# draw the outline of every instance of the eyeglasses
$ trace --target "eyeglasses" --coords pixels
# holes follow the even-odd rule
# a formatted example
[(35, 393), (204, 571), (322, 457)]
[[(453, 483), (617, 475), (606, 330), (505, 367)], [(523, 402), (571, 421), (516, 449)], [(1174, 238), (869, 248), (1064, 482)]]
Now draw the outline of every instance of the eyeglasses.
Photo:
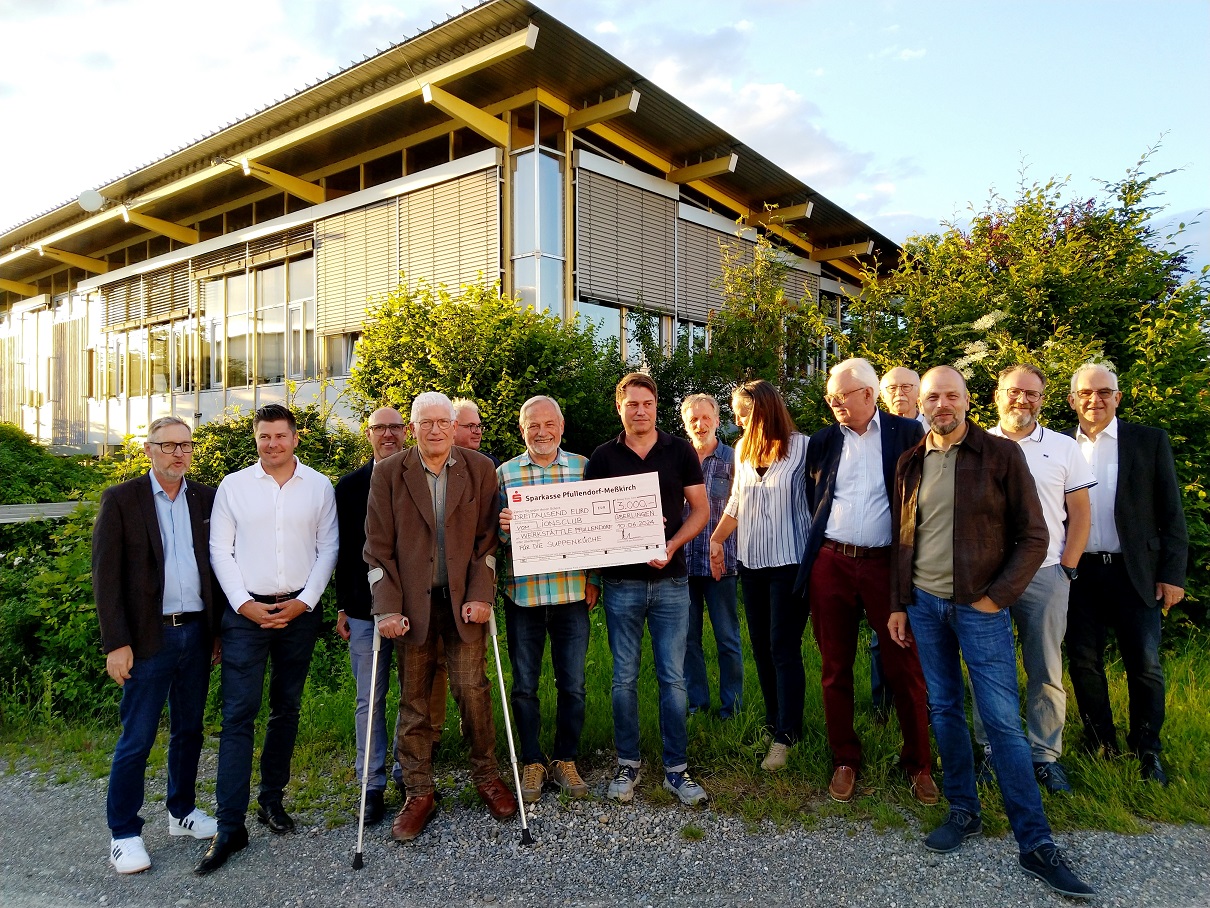
[(174, 454), (178, 452), (189, 454), (193, 452), (194, 445), (193, 442), (176, 443), (172, 442), (150, 442), (149, 444), (159, 447), (162, 452), (166, 454)]
[(1018, 398), (1023, 397), (1031, 403), (1036, 403), (1042, 398), (1042, 392), (1036, 390), (1024, 389), (1013, 387), (999, 389), (1003, 392), (1010, 398)]
[(458, 423), (459, 427), (467, 430), (471, 432), (482, 432), (483, 428), (482, 423)]
[(1082, 389), (1075, 392), (1077, 398), (1084, 401), (1090, 401), (1094, 396), (1103, 401), (1110, 399), (1116, 393), (1118, 389), (1112, 388), (1103, 388), (1099, 389)]
[(386, 424), (370, 425), (369, 428), (375, 435), (383, 435), (387, 433), (403, 433), (406, 429), (406, 425), (402, 423)]
[(866, 389), (858, 388), (840, 392), (825, 394), (824, 399), (827, 404), (832, 408), (843, 406), (848, 396)]
[(421, 420), (417, 425), (422, 432), (429, 432), (435, 427), (441, 431), (445, 431), (450, 429), (454, 422), (453, 420), (447, 418), (435, 419), (437, 420), (429, 419)]
[(894, 392), (909, 393), (917, 386), (910, 383), (904, 384), (888, 384), (883, 386), (883, 390), (887, 392)]

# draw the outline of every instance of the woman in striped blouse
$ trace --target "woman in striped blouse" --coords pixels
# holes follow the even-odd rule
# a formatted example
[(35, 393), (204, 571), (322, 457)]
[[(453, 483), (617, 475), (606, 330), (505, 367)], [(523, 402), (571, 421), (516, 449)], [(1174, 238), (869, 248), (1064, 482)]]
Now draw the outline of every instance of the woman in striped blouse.
[(731, 496), (723, 516), (711, 536), (711, 568), (717, 578), (723, 570), (723, 542), (738, 528), (739, 573), (755, 663), (773, 739), (761, 768), (772, 773), (785, 767), (789, 747), (801, 737), (805, 692), (805, 675), (801, 647), (808, 613), (805, 602), (793, 592), (810, 525), (804, 469), (808, 438), (797, 431), (780, 393), (766, 380), (754, 380), (735, 388), (731, 406), (744, 435), (736, 447), (736, 471)]

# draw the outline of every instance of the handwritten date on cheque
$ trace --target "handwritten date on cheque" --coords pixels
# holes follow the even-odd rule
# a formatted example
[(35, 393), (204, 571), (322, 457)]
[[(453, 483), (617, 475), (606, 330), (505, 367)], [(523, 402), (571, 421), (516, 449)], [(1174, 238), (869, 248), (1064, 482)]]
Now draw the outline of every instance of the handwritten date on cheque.
[(519, 487), (508, 490), (507, 503), (512, 512), (511, 533), (512, 568), (515, 576), (520, 576), (639, 563), (665, 558), (665, 537), (657, 473), (650, 473), (606, 479)]

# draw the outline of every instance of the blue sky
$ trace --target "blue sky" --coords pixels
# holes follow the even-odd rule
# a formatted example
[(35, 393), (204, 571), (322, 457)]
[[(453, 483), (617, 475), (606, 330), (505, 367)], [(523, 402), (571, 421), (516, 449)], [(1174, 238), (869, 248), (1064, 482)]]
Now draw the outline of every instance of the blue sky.
[[(705, 0), (648, 3), (545, 0), (543, 8), (895, 240), (962, 218), (994, 192), (1012, 199), (1021, 180), (1069, 179), (1072, 196), (1091, 196), (1101, 180), (1115, 181), (1150, 147), (1158, 145), (1150, 170), (1179, 170), (1161, 183), (1167, 220), (1192, 222), (1210, 201), (1210, 0), (1066, 2), (939, 2), (935, 0), (747, 0), (742, 4)], [(5, 65), (0, 72), (0, 172), (6, 175), (0, 198), (0, 230), (150, 161), (462, 8), (455, 0), (211, 0), (203, 6), (178, 7), (154, 0), (0, 0), (0, 32), (6, 35)], [(1185, 238), (1198, 245), (1196, 264), (1210, 263), (1210, 215)], [(165, 8), (196, 10), (165, 20)]]

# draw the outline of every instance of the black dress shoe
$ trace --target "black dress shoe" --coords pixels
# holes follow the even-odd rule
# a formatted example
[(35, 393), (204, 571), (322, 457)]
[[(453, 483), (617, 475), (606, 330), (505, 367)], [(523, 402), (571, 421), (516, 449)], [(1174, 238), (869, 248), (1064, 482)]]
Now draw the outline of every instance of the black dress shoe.
[(208, 875), (223, 866), (231, 855), (247, 847), (249, 840), (247, 829), (242, 826), (234, 830), (227, 831), (220, 830), (213, 839), (201, 862), (195, 869), (195, 875)]
[(366, 796), (365, 813), (365, 817), (364, 821), (366, 825), (375, 825), (382, 821), (385, 815), (384, 792), (380, 791), (367, 791)]
[(295, 824), (280, 802), (271, 802), (258, 807), (257, 814), (258, 821), (269, 828), (273, 833), (281, 835), (291, 832), (295, 829)]
[(1158, 754), (1154, 752), (1145, 752), (1140, 756), (1141, 777), (1143, 781), (1155, 782), (1165, 787), (1169, 784), (1169, 780), (1163, 768)]

